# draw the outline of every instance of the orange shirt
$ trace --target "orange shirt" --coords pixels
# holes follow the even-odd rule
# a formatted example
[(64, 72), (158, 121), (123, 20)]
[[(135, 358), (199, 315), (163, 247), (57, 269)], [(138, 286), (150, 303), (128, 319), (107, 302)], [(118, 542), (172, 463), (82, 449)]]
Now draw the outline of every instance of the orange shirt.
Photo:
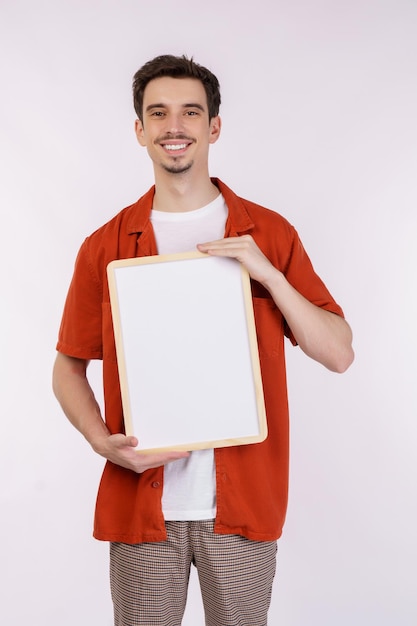
[[(239, 534), (253, 540), (275, 541), (281, 534), (286, 514), (288, 492), (289, 432), (284, 346), (284, 334), (295, 343), (290, 330), (267, 290), (253, 280), (252, 291), (268, 426), (268, 437), (263, 443), (215, 449), (217, 501), (215, 532), (222, 534)], [(79, 251), (64, 310), (57, 348), (62, 353), (83, 359), (102, 359), (106, 424), (111, 433), (123, 433), (123, 416), (106, 271), (108, 263), (112, 260), (158, 254), (150, 219), (154, 190), (153, 186), (138, 202), (126, 208), (85, 240)], [(128, 543), (166, 540), (166, 533), (161, 504), (164, 471), (162, 467), (137, 474), (107, 461), (104, 469), (97, 497), (94, 528), (94, 535), (97, 539)], [(342, 311), (314, 270), (294, 228), (279, 214), (238, 197), (218, 179), (212, 179), (223, 195), (229, 210), (225, 236), (251, 234), (262, 251), (300, 293), (315, 305), (341, 315)]]

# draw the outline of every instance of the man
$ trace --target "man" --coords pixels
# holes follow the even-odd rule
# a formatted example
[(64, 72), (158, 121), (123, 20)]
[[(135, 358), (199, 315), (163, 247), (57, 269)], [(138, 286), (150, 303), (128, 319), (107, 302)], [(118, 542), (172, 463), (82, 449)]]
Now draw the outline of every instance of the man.
[[(210, 71), (185, 57), (161, 56), (146, 63), (135, 75), (133, 85), (137, 140), (146, 148), (154, 166), (155, 184), (144, 196), (86, 239), (79, 252), (62, 319), (54, 371), (54, 391), (69, 420), (85, 437), (95, 451), (107, 459), (97, 499), (94, 537), (110, 542), (110, 576), (116, 626), (181, 625), (191, 562), (198, 568), (207, 626), (265, 626), (275, 570), (276, 541), (281, 534), (287, 506), (288, 468), (288, 416), (284, 356), (284, 333), (308, 355), (333, 371), (344, 372), (352, 362), (351, 332), (341, 310), (313, 269), (294, 228), (279, 214), (237, 197), (223, 182), (209, 177), (208, 162), (209, 146), (218, 140), (221, 128), (219, 83)], [(135, 450), (139, 440), (123, 434), (123, 418), (106, 273), (107, 264), (115, 259), (185, 251), (196, 249), (208, 254), (234, 258), (244, 265), (250, 274), (269, 432), (267, 440), (257, 444), (210, 450), (145, 455)], [(103, 359), (105, 414), (104, 421), (86, 376), (89, 359)]]

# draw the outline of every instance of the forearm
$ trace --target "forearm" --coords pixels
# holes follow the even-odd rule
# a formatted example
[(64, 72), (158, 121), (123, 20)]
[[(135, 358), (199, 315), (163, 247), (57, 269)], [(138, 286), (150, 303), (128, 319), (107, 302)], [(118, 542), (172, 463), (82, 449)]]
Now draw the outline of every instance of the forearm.
[(286, 320), (300, 348), (310, 357), (319, 362), (332, 371), (342, 373), (349, 367), (353, 360), (354, 356), (352, 348), (352, 332), (346, 321), (338, 315), (314, 305), (293, 288), (282, 273), (272, 267), (263, 283), (270, 293), (274, 301)]
[(151, 454), (142, 454), (136, 451), (139, 442), (135, 436), (127, 436), (121, 433), (111, 434), (103, 421), (99, 407), (86, 375), (87, 362), (58, 353), (55, 363), (53, 374), (53, 390), (66, 416), (76, 429), (81, 432), (96, 452), (113, 463), (140, 474), (145, 471), (188, 456), (188, 452), (177, 452), (173, 451)]
[(353, 361), (354, 356), (351, 344), (352, 340), (352, 334), (349, 326), (345, 320), (341, 317), (314, 305), (293, 288), (282, 273), (272, 265), (249, 235), (245, 235), (240, 237), (230, 238), (198, 245), (200, 251), (213, 255), (235, 258), (245, 266), (252, 278), (260, 283), (267, 289), (286, 320), (297, 342), (306, 354), (329, 369), (336, 372), (344, 372)]
[(58, 353), (53, 372), (53, 390), (66, 416), (73, 426), (85, 437), (88, 442), (96, 451), (102, 441), (110, 434), (102, 418), (100, 409), (86, 375), (87, 362), (79, 359), (72, 358)]

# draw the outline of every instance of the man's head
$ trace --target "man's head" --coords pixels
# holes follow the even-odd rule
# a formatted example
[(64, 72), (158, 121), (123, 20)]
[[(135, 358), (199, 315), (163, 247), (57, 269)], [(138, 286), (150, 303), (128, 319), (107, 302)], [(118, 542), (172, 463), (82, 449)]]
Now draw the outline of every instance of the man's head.
[(161, 55), (149, 61), (138, 70), (134, 76), (133, 83), (133, 89), (134, 107), (139, 120), (143, 123), (143, 101), (145, 89), (149, 82), (157, 78), (165, 77), (178, 78), (190, 78), (199, 80), (202, 84), (206, 93), (209, 118), (210, 120), (218, 115), (221, 100), (218, 80), (215, 75), (206, 68), (194, 62), (192, 58), (190, 60), (185, 56)]

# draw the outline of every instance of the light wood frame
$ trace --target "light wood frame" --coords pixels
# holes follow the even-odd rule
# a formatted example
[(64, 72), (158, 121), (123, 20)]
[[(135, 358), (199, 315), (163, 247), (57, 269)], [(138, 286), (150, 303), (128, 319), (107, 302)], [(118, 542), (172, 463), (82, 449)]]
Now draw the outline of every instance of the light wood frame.
[(243, 266), (233, 259), (210, 256), (197, 252), (143, 257), (110, 262), (107, 269), (126, 433), (137, 435), (139, 442), (138, 450), (145, 452), (173, 450), (191, 450), (249, 444), (263, 441), (268, 435), (249, 275)]

